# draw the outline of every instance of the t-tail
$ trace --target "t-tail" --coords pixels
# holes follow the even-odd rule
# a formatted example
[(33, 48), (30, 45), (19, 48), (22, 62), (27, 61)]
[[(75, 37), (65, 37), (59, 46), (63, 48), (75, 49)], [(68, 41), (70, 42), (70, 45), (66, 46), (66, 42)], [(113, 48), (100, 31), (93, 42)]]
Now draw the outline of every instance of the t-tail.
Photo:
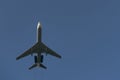
[(47, 69), (47, 67), (42, 64), (37, 65), (37, 63), (33, 64), (29, 69), (30, 70), (38, 66), (39, 67), (43, 67), (41, 68)]
[(42, 27), (40, 22), (38, 22), (37, 29), (37, 42), (41, 42), (42, 34), (41, 35), (42, 31)]

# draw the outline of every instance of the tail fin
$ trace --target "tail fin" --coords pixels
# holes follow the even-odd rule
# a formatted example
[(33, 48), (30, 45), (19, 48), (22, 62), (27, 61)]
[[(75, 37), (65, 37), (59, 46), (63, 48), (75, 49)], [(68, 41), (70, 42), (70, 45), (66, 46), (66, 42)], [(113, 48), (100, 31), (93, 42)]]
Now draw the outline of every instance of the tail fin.
[[(29, 69), (30, 70), (38, 66), (37, 65), (36, 63), (32, 65)], [(45, 69), (47, 69), (47, 67), (42, 64), (41, 63), (39, 67), (41, 67)]]

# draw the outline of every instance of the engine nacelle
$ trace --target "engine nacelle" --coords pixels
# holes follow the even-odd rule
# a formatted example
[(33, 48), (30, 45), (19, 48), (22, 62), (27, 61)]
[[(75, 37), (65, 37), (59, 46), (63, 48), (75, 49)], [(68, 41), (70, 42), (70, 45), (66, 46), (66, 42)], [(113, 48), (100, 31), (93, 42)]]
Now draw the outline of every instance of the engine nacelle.
[(43, 57), (45, 56), (42, 55), (40, 56), (35, 56), (34, 57), (34, 62), (37, 63), (38, 61), (38, 57), (40, 58), (40, 62), (42, 63), (43, 61)]
[(41, 56), (41, 64), (43, 61), (44, 56), (42, 54)]
[(37, 63), (37, 56), (34, 56), (34, 62)]

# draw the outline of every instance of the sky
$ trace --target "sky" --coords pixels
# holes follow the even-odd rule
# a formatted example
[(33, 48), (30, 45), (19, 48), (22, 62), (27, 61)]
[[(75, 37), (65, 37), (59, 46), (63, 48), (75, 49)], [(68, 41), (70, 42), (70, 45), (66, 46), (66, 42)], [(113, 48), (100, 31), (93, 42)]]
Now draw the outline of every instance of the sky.
[[(1, 0), (0, 3), (0, 48), (1, 46), (0, 53), (0, 80), (120, 80), (120, 36), (120, 9), (119, 0)], [(47, 66), (47, 70), (40, 68), (36, 68), (31, 71), (27, 69), (34, 63), (34, 56), (28, 56), (20, 60), (16, 61), (16, 57), (21, 54), (26, 50), (36, 43), (36, 30), (38, 21), (40, 21), (42, 25), (42, 40), (47, 46), (55, 51), (61, 55), (63, 59), (58, 59), (50, 55), (45, 56), (43, 64)]]

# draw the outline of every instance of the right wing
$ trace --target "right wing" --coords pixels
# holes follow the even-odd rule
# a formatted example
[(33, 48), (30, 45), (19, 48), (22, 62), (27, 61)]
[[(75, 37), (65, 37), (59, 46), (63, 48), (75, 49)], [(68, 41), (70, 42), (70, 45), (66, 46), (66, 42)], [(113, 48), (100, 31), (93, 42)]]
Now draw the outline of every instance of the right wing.
[(16, 60), (20, 59), (29, 55), (33, 53), (34, 53), (35, 50), (37, 46), (37, 42), (36, 44), (26, 51), (16, 58)]
[(44, 49), (44, 51), (42, 51), (53, 56), (58, 57), (56, 58), (61, 58), (61, 56), (57, 53), (51, 49), (46, 46), (46, 45), (42, 43), (42, 45)]

